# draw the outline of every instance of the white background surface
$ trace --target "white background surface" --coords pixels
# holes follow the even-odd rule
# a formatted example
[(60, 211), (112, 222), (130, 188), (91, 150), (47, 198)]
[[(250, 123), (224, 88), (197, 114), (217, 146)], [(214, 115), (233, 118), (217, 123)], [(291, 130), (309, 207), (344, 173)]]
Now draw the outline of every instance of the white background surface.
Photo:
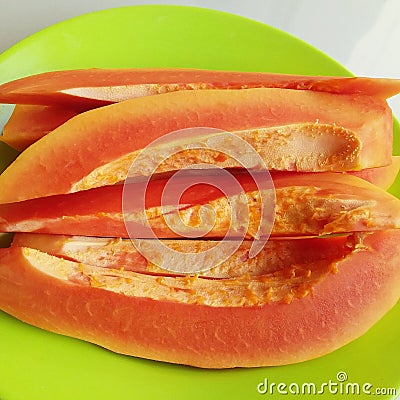
[[(199, 0), (195, 1), (185, 0), (159, 1), (111, 0), (0, 0), (0, 53), (23, 38), (50, 25), (81, 14), (103, 9), (130, 5), (159, 4), (189, 5), (220, 10), (251, 18), (284, 30), (308, 42), (334, 58), (357, 75), (391, 77), (400, 78), (400, 0), (230, 0)], [(390, 101), (396, 115), (400, 117), (400, 95)]]

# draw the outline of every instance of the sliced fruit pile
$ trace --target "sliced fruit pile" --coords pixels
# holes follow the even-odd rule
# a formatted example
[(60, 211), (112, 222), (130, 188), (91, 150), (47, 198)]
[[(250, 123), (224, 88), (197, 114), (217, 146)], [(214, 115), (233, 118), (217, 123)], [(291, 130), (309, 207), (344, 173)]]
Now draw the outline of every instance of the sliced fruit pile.
[[(0, 232), (15, 233), (11, 247), (0, 250), (0, 308), (22, 320), (45, 329), (97, 343), (116, 352), (158, 360), (212, 368), (275, 365), (299, 362), (326, 354), (363, 334), (398, 301), (400, 289), (400, 200), (385, 191), (394, 181), (400, 169), (400, 157), (392, 155), (392, 113), (385, 99), (400, 92), (400, 81), (391, 79), (319, 77), (195, 70), (93, 70), (51, 72), (21, 79), (0, 86), (0, 102), (18, 104), (3, 131), (2, 141), (22, 152), (0, 176)], [(149, 260), (142, 252), (154, 235), (167, 247), (183, 255), (198, 254), (193, 274), (180, 271), (177, 260), (160, 251)], [(232, 254), (208, 253), (227, 237), (231, 242), (245, 237)], [(251, 246), (260, 239), (260, 225), (270, 225), (270, 238), (258, 254), (251, 256)], [(172, 178), (176, 188), (187, 185), (177, 204), (163, 195)], [(241, 212), (233, 219), (228, 207), (233, 203), (248, 208), (249, 221), (243, 222)], [(268, 168), (274, 186), (260, 190), (256, 177), (265, 176), (262, 167)], [(262, 216), (263, 198), (274, 203), (272, 221)], [(213, 222), (207, 232), (196, 237), (192, 232), (211, 218)], [(219, 167), (229, 172), (236, 185), (214, 174)], [(123, 202), (126, 191), (132, 194), (128, 212)], [(219, 135), (221, 131), (232, 133), (240, 142)], [(211, 164), (214, 169), (196, 166), (201, 163)], [(246, 165), (231, 154), (240, 154)], [(169, 135), (184, 130), (186, 135)]]

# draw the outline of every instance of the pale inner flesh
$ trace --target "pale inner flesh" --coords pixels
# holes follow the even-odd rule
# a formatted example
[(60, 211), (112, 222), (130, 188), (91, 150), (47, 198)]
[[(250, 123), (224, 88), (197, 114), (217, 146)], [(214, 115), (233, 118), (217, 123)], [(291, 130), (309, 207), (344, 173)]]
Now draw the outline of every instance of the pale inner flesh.
[[(129, 176), (150, 176), (156, 172), (174, 171), (200, 163), (205, 163), (224, 168), (240, 167), (287, 171), (346, 171), (359, 169), (361, 145), (360, 141), (352, 131), (335, 125), (312, 123), (286, 125), (269, 128), (257, 128), (229, 133), (212, 130), (208, 134), (201, 130), (199, 134), (176, 141), (169, 141), (152, 146), (150, 150), (142, 153), (142, 149), (124, 155), (97, 168), (72, 186), (71, 192), (79, 191), (112, 184), (123, 181)], [(242, 140), (246, 142), (249, 146), (243, 146)]]

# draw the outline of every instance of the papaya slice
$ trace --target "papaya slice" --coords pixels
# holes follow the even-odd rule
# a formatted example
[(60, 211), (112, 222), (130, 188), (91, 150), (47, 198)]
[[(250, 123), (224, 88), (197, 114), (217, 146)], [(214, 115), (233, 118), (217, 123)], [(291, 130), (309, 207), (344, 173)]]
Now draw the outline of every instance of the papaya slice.
[[(244, 90), (182, 91), (130, 100), (83, 113), (71, 119), (28, 148), (0, 176), (0, 203), (13, 202), (39, 197), (73, 192), (116, 183), (125, 179), (132, 164), (142, 149), (154, 141), (174, 131), (192, 128), (184, 138), (171, 139), (152, 148), (152, 160), (146, 160), (131, 173), (149, 175), (146, 165), (161, 155), (165, 149), (173, 149), (176, 154), (164, 163), (164, 170), (175, 170), (200, 162), (210, 162), (222, 168), (243, 166), (234, 158), (225, 154), (230, 151), (241, 151), (245, 147), (234, 144), (227, 150), (227, 139), (218, 132), (197, 127), (211, 127), (234, 133), (258, 151), (267, 168), (273, 170), (308, 171), (340, 171), (357, 170), (391, 164), (392, 114), (385, 100), (366, 96), (340, 95), (308, 91), (260, 88)], [(247, 168), (259, 167), (253, 153), (249, 154)]]
[(400, 285), (400, 271), (398, 267), (400, 230), (370, 233), (349, 252), (331, 263), (328, 259), (325, 265), (291, 277), (274, 274), (232, 279), (214, 279), (186, 277), (159, 277), (127, 271), (101, 268), (62, 259), (33, 249), (16, 246), (0, 250), (0, 309), (30, 324), (55, 332), (93, 342), (116, 352), (153, 359), (208, 368), (222, 368), (242, 366), (280, 365), (304, 361), (333, 351), (363, 334), (397, 302)]
[[(56, 106), (17, 105), (8, 122), (4, 127), (2, 136), (0, 136), (0, 140), (17, 150), (22, 151), (69, 119), (78, 114), (79, 112), (67, 107)], [(400, 156), (393, 156), (391, 165), (349, 172), (378, 186), (384, 189), (388, 189), (393, 183), (400, 169)], [(336, 133), (340, 130), (336, 128)], [(119, 175), (116, 170), (115, 175)]]
[(133, 98), (183, 90), (222, 89), (236, 89), (265, 87), (319, 91), (331, 93), (374, 96), (382, 98), (388, 98), (400, 92), (400, 80), (390, 79), (355, 77), (337, 77), (292, 75), (265, 73), (220, 71), (188, 69), (85, 69), (81, 70), (54, 71), (26, 77), (4, 84), (0, 86), (0, 103), (52, 105), (69, 105), (93, 108)]
[[(232, 174), (239, 186), (229, 183), (224, 185), (225, 176), (221, 175), (220, 185), (214, 176), (213, 185), (199, 183), (191, 186), (184, 184), (193, 180), (190, 170), (187, 174), (181, 174), (174, 182), (176, 188), (183, 186), (188, 187), (177, 202), (171, 198), (162, 197), (169, 178), (154, 179), (149, 182), (139, 181), (123, 185), (108, 186), (65, 195), (59, 195), (0, 205), (0, 232), (30, 232), (90, 236), (150, 238), (154, 237), (167, 238), (192, 237), (203, 221), (208, 230), (202, 236), (220, 238), (226, 235), (239, 237), (243, 234), (249, 238), (258, 238), (260, 222), (265, 226), (272, 225), (272, 234), (277, 236), (318, 235), (347, 232), (391, 229), (400, 227), (400, 200), (381, 189), (359, 178), (347, 174), (329, 173), (272, 173), (274, 187), (260, 189), (249, 172), (233, 170)], [(234, 217), (230, 207), (243, 207), (248, 206), (248, 219), (244, 214)], [(276, 198), (275, 209), (271, 208), (263, 215), (261, 206), (270, 207)], [(226, 197), (218, 187), (229, 191)], [(140, 193), (145, 193), (145, 200), (141, 199)], [(207, 182), (207, 176), (203, 171), (202, 175)], [(127, 193), (123, 202), (123, 190)], [(152, 231), (147, 229), (146, 220)]]
[[(279, 271), (283, 273), (292, 274), (294, 269), (307, 271), (311, 265), (317, 266), (321, 263), (331, 263), (349, 253), (351, 249), (347, 235), (333, 237), (328, 240), (317, 238), (306, 238), (289, 240), (281, 238), (270, 240), (266, 243), (261, 252), (254, 257), (249, 257), (251, 242), (246, 240), (242, 242), (237, 250), (226, 260), (221, 263), (221, 254), (217, 254), (214, 267), (209, 270), (199, 271), (196, 275), (211, 278), (237, 278), (247, 276), (256, 276), (275, 273)], [(57, 235), (22, 233), (16, 233), (13, 239), (12, 246), (32, 248), (65, 259), (93, 266), (167, 276), (176, 274), (164, 268), (164, 254), (160, 254), (159, 263), (155, 264), (144, 257), (130, 239)], [(162, 240), (165, 245), (181, 253), (202, 253), (213, 248), (220, 242), (211, 240)]]
[(22, 151), (41, 138), (74, 116), (79, 112), (71, 108), (58, 106), (43, 106), (21, 105), (16, 106), (10, 118), (3, 129), (3, 134), (0, 139), (7, 144), (17, 150)]

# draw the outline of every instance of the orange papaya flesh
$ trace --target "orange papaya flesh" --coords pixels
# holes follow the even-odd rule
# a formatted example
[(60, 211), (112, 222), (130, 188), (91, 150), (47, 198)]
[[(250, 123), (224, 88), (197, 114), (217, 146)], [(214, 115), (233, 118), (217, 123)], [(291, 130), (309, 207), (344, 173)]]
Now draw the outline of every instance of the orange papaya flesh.
[(329, 266), (297, 277), (297, 283), (278, 274), (230, 279), (177, 278), (159, 277), (127, 271), (100, 268), (61, 259), (32, 249), (15, 246), (0, 250), (0, 308), (26, 322), (44, 329), (92, 342), (117, 352), (147, 358), (208, 368), (224, 368), (242, 366), (278, 365), (299, 362), (324, 355), (344, 345), (363, 334), (397, 302), (400, 284), (400, 271), (398, 267), (400, 230), (368, 233), (359, 245)]
[(384, 189), (389, 189), (391, 185), (395, 182), (400, 170), (400, 156), (392, 156), (392, 162), (390, 165), (382, 167), (366, 169), (358, 171), (350, 171), (347, 173), (357, 176)]
[(14, 110), (10, 118), (4, 127), (3, 134), (0, 138), (1, 140), (17, 150), (22, 151), (41, 138), (74, 116), (79, 112), (69, 107), (51, 106), (43, 106), (17, 105)]
[[(331, 264), (349, 253), (353, 247), (353, 237), (344, 235), (327, 238), (312, 238), (292, 239), (276, 238), (268, 241), (260, 253), (250, 259), (249, 254), (252, 242), (247, 240), (243, 241), (235, 252), (226, 260), (219, 264), (217, 259), (215, 266), (209, 270), (198, 272), (196, 275), (215, 279), (265, 275), (280, 272), (290, 275), (293, 271), (308, 270), (312, 267), (316, 268), (321, 265)], [(162, 267), (164, 263), (163, 254), (157, 264), (153, 263), (144, 257), (130, 239), (109, 238), (23, 233), (15, 233), (11, 246), (32, 248), (65, 259), (93, 266), (167, 276), (176, 274)], [(209, 250), (221, 242), (210, 240), (163, 240), (163, 244), (180, 253), (197, 253)]]
[[(28, 148), (0, 176), (0, 185), (3, 189), (0, 195), (0, 203), (20, 201), (32, 198), (73, 192), (111, 184), (125, 179), (130, 168), (139, 151), (157, 139), (171, 132), (188, 128), (209, 127), (231, 132), (245, 132), (243, 139), (256, 146), (259, 141), (263, 144), (265, 165), (268, 169), (314, 171), (349, 171), (391, 164), (392, 122), (391, 111), (384, 100), (365, 96), (343, 95), (306, 91), (275, 89), (249, 89), (244, 90), (184, 91), (130, 100), (83, 113), (71, 119)], [(202, 161), (202, 153), (187, 149), (188, 143), (196, 143), (203, 147), (208, 147), (215, 132), (200, 134), (195, 128), (184, 141), (178, 140), (166, 144), (179, 150), (193, 152), (177, 158), (166, 164), (166, 171), (185, 167), (185, 157), (188, 165)], [(321, 143), (311, 153), (308, 145), (300, 145), (312, 141), (313, 136), (325, 138), (323, 131), (327, 125), (331, 140)], [(238, 167), (226, 162), (226, 157), (210, 156), (215, 165), (223, 167)], [(276, 144), (286, 142), (288, 137), (289, 149), (296, 149), (295, 158), (290, 152), (282, 157), (282, 148)], [(308, 130), (284, 128), (299, 124), (309, 126)], [(224, 154), (226, 142), (218, 145), (217, 151)], [(337, 135), (343, 138), (343, 147), (337, 148)], [(146, 175), (149, 171), (138, 169), (132, 173)], [(281, 127), (286, 135), (279, 136)], [(382, 141), (389, 145), (381, 146)]]
[(246, 72), (218, 71), (187, 69), (86, 69), (82, 70), (56, 71), (30, 76), (0, 85), (0, 103), (52, 105), (77, 105), (89, 108), (97, 107), (133, 98), (183, 90), (220, 89), (235, 89), (265, 87), (319, 91), (340, 94), (351, 94), (373, 96), (384, 98), (390, 97), (400, 92), (400, 81), (395, 79), (352, 77), (309, 76)]
[[(123, 185), (110, 186), (64, 195), (59, 195), (0, 205), (0, 232), (30, 232), (90, 236), (150, 238), (154, 235), (161, 238), (176, 238), (193, 234), (201, 221), (215, 217), (206, 237), (222, 238), (227, 234), (240, 237), (243, 232), (248, 238), (256, 238), (261, 220), (271, 224), (273, 218), (272, 234), (277, 236), (318, 235), (347, 232), (391, 229), (400, 227), (400, 201), (383, 190), (359, 178), (347, 174), (327, 173), (274, 173), (272, 177), (275, 189), (260, 189), (248, 172), (235, 170), (231, 172), (240, 185), (228, 187), (229, 195), (224, 196), (219, 188), (205, 184), (195, 184), (186, 190), (178, 202), (168, 198), (161, 202), (163, 191), (169, 178), (151, 179), (146, 188), (146, 181), (131, 182), (126, 188), (129, 197), (124, 199), (127, 206), (123, 209)], [(246, 216), (234, 219), (230, 210), (230, 205), (241, 199), (247, 203), (249, 215), (248, 222)], [(261, 206), (270, 207), (274, 199), (276, 195), (276, 209), (271, 208), (266, 221), (261, 213)], [(181, 182), (191, 182), (192, 176), (180, 175), (176, 182), (178, 188)], [(146, 193), (144, 202), (136, 193)], [(152, 232), (147, 229), (144, 219), (148, 222)], [(205, 211), (204, 205), (210, 206)]]

